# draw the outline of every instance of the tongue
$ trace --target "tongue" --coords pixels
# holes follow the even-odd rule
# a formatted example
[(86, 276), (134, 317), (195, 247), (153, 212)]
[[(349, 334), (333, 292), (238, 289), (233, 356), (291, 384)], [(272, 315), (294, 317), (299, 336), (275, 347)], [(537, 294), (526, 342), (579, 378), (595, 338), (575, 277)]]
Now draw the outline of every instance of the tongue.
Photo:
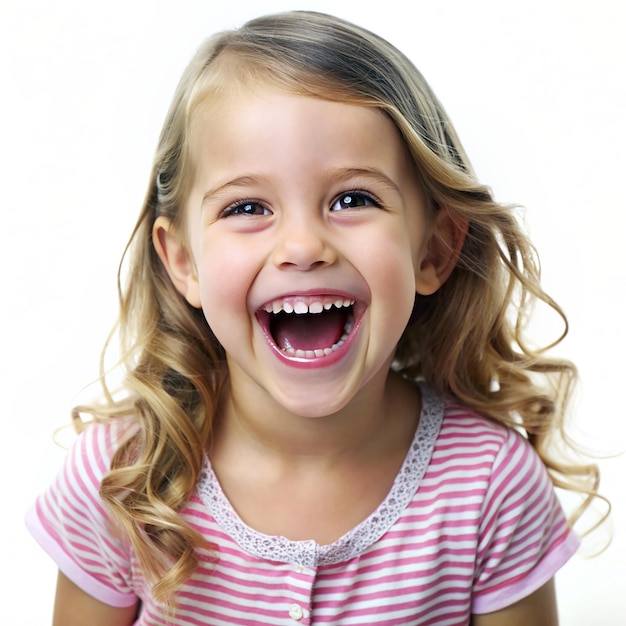
[(289, 314), (281, 313), (275, 316), (271, 325), (271, 331), (277, 345), (282, 349), (292, 348), (296, 350), (312, 350), (328, 348), (339, 341), (344, 331), (346, 319), (345, 313), (333, 308), (320, 314)]

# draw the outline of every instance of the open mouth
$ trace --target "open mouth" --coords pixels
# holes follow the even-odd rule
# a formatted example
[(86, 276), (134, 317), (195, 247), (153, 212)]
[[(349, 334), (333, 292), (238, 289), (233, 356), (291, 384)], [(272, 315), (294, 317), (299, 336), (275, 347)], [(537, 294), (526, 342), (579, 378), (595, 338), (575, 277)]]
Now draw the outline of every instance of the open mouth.
[(338, 296), (320, 296), (310, 297), (296, 296), (277, 299), (263, 306), (257, 313), (257, 317), (266, 335), (285, 356), (303, 359), (313, 359), (329, 356), (338, 351), (347, 339), (354, 328), (355, 319), (354, 310), (355, 300)]

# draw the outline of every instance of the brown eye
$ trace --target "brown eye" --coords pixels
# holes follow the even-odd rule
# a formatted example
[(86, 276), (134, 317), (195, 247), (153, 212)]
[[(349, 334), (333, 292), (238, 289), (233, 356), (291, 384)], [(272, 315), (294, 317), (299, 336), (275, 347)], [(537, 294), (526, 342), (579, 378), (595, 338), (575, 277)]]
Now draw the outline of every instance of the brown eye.
[(262, 204), (256, 201), (250, 201), (246, 200), (233, 204), (224, 211), (222, 215), (223, 217), (236, 216), (240, 215), (243, 216), (261, 216), (270, 214), (270, 211)]
[(335, 211), (349, 209), (356, 209), (371, 206), (379, 206), (378, 202), (376, 201), (370, 196), (362, 192), (355, 192), (345, 193), (339, 196), (334, 202), (331, 207), (331, 211)]

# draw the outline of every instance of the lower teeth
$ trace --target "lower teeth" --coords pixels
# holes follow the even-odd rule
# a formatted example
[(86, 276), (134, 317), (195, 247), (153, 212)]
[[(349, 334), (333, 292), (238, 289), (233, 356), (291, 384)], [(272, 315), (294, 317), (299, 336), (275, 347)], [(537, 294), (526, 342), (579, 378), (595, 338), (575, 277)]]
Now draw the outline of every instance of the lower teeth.
[(353, 323), (351, 319), (345, 324), (344, 332), (338, 341), (329, 348), (310, 350), (295, 349), (291, 347), (284, 348), (281, 350), (285, 353), (298, 358), (319, 358), (323, 356), (327, 356), (331, 354), (342, 346), (348, 337), (353, 327)]

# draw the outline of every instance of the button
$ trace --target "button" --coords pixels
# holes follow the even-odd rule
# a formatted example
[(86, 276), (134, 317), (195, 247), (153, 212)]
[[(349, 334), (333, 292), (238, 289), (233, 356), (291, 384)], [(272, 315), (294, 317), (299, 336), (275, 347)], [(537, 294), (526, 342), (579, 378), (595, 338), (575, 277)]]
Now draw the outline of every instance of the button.
[(299, 621), (303, 618), (304, 614), (302, 607), (296, 604), (294, 604), (290, 607), (289, 612), (289, 616), (294, 620)]

